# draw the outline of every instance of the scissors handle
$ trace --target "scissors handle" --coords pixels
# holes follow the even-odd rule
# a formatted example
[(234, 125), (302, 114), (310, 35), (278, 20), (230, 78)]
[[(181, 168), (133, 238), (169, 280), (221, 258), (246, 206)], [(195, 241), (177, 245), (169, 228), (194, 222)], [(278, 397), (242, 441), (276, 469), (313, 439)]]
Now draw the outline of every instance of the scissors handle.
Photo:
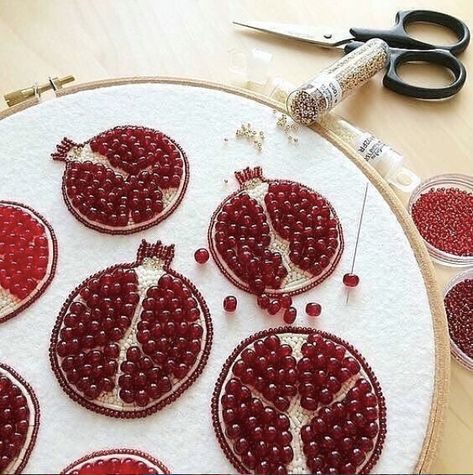
[[(351, 28), (350, 31), (356, 41), (366, 41), (372, 38), (378, 38), (382, 39), (391, 47), (421, 50), (438, 49), (446, 50), (455, 55), (461, 53), (468, 46), (470, 39), (470, 33), (466, 24), (460, 20), (450, 15), (434, 11), (426, 10), (404, 10), (397, 13), (395, 19), (395, 25), (390, 29), (381, 30), (361, 28)], [(446, 27), (455, 33), (458, 39), (456, 43), (448, 45), (438, 45), (432, 44), (418, 40), (410, 36), (406, 29), (407, 25), (418, 22), (435, 24)]]
[[(441, 99), (449, 97), (458, 93), (465, 83), (466, 77), (466, 70), (463, 64), (449, 51), (441, 49), (419, 50), (410, 50), (406, 49), (390, 48), (390, 60), (387, 71), (383, 79), (384, 86), (397, 93), (407, 96), (422, 99)], [(444, 87), (433, 88), (423, 87), (407, 83), (400, 77), (397, 71), (399, 66), (408, 62), (413, 62), (434, 63), (450, 70), (454, 77), (453, 82)], [(345, 46), (345, 53), (348, 53), (365, 43), (359, 42), (351, 42)]]

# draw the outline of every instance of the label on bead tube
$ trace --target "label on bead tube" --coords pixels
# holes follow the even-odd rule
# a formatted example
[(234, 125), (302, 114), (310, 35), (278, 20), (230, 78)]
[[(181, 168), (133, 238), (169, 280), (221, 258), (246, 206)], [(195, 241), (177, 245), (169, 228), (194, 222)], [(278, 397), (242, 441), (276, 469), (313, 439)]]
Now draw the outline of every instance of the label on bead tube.
[(338, 104), (342, 100), (343, 96), (343, 92), (341, 86), (337, 80), (331, 75), (327, 74), (320, 74), (311, 85), (311, 89), (314, 90), (312, 94), (319, 95), (324, 99), (325, 103), (325, 110), (330, 110)]
[(385, 151), (389, 149), (389, 147), (377, 138), (372, 135), (368, 133), (364, 133), (359, 136), (356, 142), (356, 149), (363, 158), (368, 162), (373, 165), (376, 160), (380, 158)]

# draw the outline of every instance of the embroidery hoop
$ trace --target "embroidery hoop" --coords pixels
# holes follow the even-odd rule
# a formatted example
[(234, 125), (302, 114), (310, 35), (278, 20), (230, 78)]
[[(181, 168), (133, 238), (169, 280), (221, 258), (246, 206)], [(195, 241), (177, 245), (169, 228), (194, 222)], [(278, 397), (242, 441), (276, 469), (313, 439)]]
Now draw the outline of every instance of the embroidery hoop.
[[(311, 128), (334, 145), (351, 161), (355, 164), (382, 196), (399, 222), (410, 244), (424, 281), (431, 311), (435, 348), (435, 364), (434, 387), (431, 404), (430, 415), (424, 440), (415, 468), (415, 472), (428, 473), (437, 451), (448, 402), (448, 398), (450, 359), (448, 334), (445, 311), (439, 287), (436, 281), (433, 265), (422, 241), (410, 217), (402, 204), (386, 182), (356, 153), (335, 134), (317, 123)], [(171, 77), (131, 77), (90, 82), (57, 91), (57, 98), (83, 91), (122, 85), (159, 83), (189, 86), (218, 90), (252, 100), (281, 112), (285, 112), (279, 103), (264, 96), (221, 84), (209, 82)], [(0, 120), (40, 103), (37, 98), (33, 98), (0, 113)]]

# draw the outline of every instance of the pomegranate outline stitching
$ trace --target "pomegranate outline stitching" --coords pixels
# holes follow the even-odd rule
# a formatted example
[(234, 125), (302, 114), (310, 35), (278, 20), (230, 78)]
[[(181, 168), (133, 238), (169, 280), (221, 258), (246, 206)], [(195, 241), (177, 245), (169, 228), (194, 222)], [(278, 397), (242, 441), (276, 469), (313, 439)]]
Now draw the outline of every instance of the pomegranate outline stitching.
[(242, 351), (252, 343), (265, 337), (282, 333), (311, 334), (318, 334), (346, 347), (357, 359), (373, 386), (378, 397), (379, 415), (379, 432), (374, 449), (369, 460), (355, 473), (370, 473), (371, 469), (376, 465), (382, 452), (386, 434), (387, 426), (386, 415), (387, 411), (385, 398), (378, 380), (372, 369), (369, 365), (366, 360), (356, 348), (345, 340), (331, 333), (313, 328), (307, 327), (282, 326), (280, 327), (263, 330), (251, 335), (239, 343), (226, 360), (221, 370), (215, 386), (210, 405), (214, 430), (220, 446), (227, 458), (239, 473), (244, 474), (251, 473), (243, 464), (235, 454), (222, 431), (222, 423), (220, 419), (220, 398), (224, 383), (228, 376), (233, 364)]
[[(50, 157), (54, 160), (64, 161), (66, 165), (63, 171), (61, 190), (62, 190), (63, 199), (70, 213), (80, 222), (90, 229), (106, 234), (115, 235), (127, 235), (146, 230), (157, 225), (169, 217), (178, 207), (185, 196), (189, 182), (190, 172), (190, 167), (188, 158), (183, 148), (173, 139), (159, 130), (142, 126), (120, 125), (103, 131), (82, 143), (77, 143), (66, 137), (57, 145), (57, 151), (52, 153)], [(76, 146), (83, 147), (104, 133), (119, 128), (127, 128), (140, 130), (146, 128), (161, 134), (175, 146), (180, 152), (183, 163), (183, 170), (184, 170), (182, 183), (177, 190), (175, 199), (159, 214), (150, 221), (131, 228), (128, 224), (124, 227), (117, 227), (117, 229), (103, 227), (107, 225), (97, 224), (88, 220), (79, 213), (71, 203), (67, 194), (66, 177), (67, 168), (71, 162), (65, 159), (65, 157), (71, 148)]]
[[(11, 367), (0, 362), (0, 370), (3, 370), (7, 375), (11, 375), (14, 383), (17, 382), (21, 384), (26, 390), (32, 402), (33, 407), (29, 407), (30, 411), (30, 425), (33, 424), (33, 431), (27, 448), (19, 465), (13, 474), (21, 474), (28, 462), (37, 440), (40, 424), (40, 406), (35, 393), (31, 385), (23, 379), (24, 378)], [(34, 410), (34, 418), (32, 417), (31, 411)], [(25, 447), (23, 446), (20, 454)], [(12, 460), (18, 460), (16, 458)]]
[(73, 470), (80, 468), (79, 466), (92, 459), (98, 457), (112, 455), (133, 455), (141, 457), (146, 460), (153, 465), (157, 467), (165, 474), (169, 474), (171, 473), (168, 467), (163, 464), (160, 460), (152, 456), (145, 452), (139, 450), (133, 449), (120, 448), (118, 449), (107, 449), (96, 451), (82, 457), (74, 462), (70, 464), (59, 473), (62, 475), (66, 475)]
[(4, 205), (9, 206), (14, 206), (21, 209), (25, 209), (36, 218), (39, 222), (45, 226), (45, 228), (49, 234), (51, 244), (50, 246), (52, 253), (52, 257), (51, 268), (48, 277), (39, 288), (37, 288), (31, 293), (34, 295), (26, 297), (24, 303), (20, 305), (9, 313), (0, 317), (0, 324), (1, 324), (18, 315), (35, 302), (47, 290), (55, 275), (57, 267), (58, 253), (58, 242), (54, 230), (51, 225), (42, 215), (32, 208), (20, 202), (0, 200), (0, 206)]
[(239, 194), (244, 188), (244, 183), (252, 179), (257, 178), (266, 183), (270, 182), (294, 184), (301, 186), (315, 192), (319, 196), (325, 200), (337, 222), (337, 229), (339, 233), (339, 245), (336, 252), (329, 265), (318, 278), (309, 279), (308, 283), (302, 287), (291, 290), (289, 289), (270, 289), (263, 292), (270, 297), (277, 297), (284, 293), (293, 296), (301, 294), (319, 285), (329, 277), (335, 270), (340, 260), (344, 250), (344, 238), (342, 226), (337, 214), (331, 203), (320, 193), (305, 185), (296, 181), (281, 179), (267, 179), (262, 174), (262, 168), (258, 166), (252, 169), (248, 166), (243, 170), (235, 172), (235, 176), (239, 184), (239, 188), (234, 192), (224, 198), (212, 215), (208, 229), (207, 236), (210, 252), (219, 269), (234, 286), (248, 293), (257, 295), (250, 290), (247, 284), (233, 274), (227, 267), (216, 248), (214, 239), (216, 219), (226, 203)]
[(206, 339), (200, 354), (200, 359), (195, 369), (179, 387), (179, 388), (153, 405), (139, 410), (120, 411), (98, 405), (88, 399), (71, 388), (64, 375), (59, 362), (56, 347), (60, 330), (67, 311), (74, 299), (86, 283), (93, 279), (118, 268), (129, 269), (139, 264), (139, 254), (144, 244), (151, 246), (161, 246), (166, 249), (167, 259), (174, 255), (174, 245), (164, 246), (159, 240), (154, 245), (147, 242), (143, 239), (137, 253), (137, 258), (134, 262), (116, 264), (99, 271), (83, 280), (69, 295), (63, 305), (56, 320), (50, 339), (49, 356), (52, 369), (62, 389), (71, 399), (87, 409), (102, 415), (123, 419), (144, 418), (155, 413), (174, 402), (197, 380), (207, 363), (213, 340), (213, 327), (210, 312), (206, 302), (202, 295), (191, 280), (169, 267), (168, 263), (163, 264), (163, 269), (172, 276), (180, 279), (191, 289), (201, 308), (206, 326)]

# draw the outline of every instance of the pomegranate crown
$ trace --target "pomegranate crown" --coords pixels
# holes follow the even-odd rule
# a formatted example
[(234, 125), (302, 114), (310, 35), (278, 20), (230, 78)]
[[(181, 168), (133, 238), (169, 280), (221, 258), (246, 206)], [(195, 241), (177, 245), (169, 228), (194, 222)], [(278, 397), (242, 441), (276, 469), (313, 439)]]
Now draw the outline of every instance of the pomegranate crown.
[(66, 161), (67, 157), (67, 155), (70, 151), (73, 148), (79, 145), (70, 139), (66, 137), (64, 137), (60, 143), (56, 146), (56, 152), (52, 153), (51, 156), (53, 160), (64, 161)]
[(262, 172), (262, 168), (259, 166), (252, 168), (248, 167), (243, 170), (235, 172), (235, 176), (241, 187), (243, 187), (247, 182), (256, 178), (263, 180), (264, 178)]
[(174, 256), (174, 251), (175, 247), (174, 244), (167, 246), (162, 244), (162, 242), (158, 240), (155, 244), (150, 243), (143, 239), (138, 249), (137, 256), (137, 262), (142, 263), (145, 258), (157, 258), (163, 261), (165, 266), (168, 266), (171, 262)]

